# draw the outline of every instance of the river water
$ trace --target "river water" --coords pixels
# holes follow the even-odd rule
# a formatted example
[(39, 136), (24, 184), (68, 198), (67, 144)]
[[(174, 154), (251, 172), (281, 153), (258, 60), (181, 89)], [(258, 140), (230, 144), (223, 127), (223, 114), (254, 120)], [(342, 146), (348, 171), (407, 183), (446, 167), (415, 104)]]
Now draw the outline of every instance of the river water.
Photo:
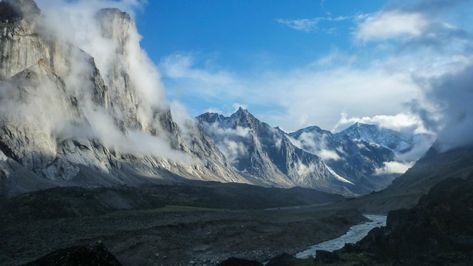
[(367, 235), (373, 228), (385, 226), (386, 224), (386, 216), (378, 215), (363, 215), (371, 221), (365, 223), (353, 226), (343, 235), (335, 239), (334, 239), (316, 244), (303, 251), (296, 254), (297, 258), (303, 259), (315, 256), (317, 250), (334, 251), (343, 248), (345, 244), (350, 243), (355, 243), (359, 241)]

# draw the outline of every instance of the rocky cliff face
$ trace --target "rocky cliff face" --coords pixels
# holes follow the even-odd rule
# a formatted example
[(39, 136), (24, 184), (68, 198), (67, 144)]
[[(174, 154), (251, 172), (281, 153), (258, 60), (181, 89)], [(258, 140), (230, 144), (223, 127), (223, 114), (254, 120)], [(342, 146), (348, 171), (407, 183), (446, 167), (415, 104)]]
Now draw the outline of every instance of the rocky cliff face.
[(246, 110), (241, 108), (229, 117), (213, 113), (206, 113), (198, 117), (201, 126), (231, 162), (235, 169), (250, 179), (263, 184), (288, 187), (297, 186), (314, 188), (326, 191), (350, 195), (364, 193), (363, 188), (358, 187), (352, 182), (337, 174), (316, 155), (305, 151), (295, 146), (284, 132), (278, 128), (273, 128), (267, 124), (260, 121)]
[(185, 178), (231, 182), (249, 182), (231, 169), (225, 158), (213, 144), (207, 140), (198, 127), (192, 124), (177, 125), (158, 88), (152, 88), (149, 84), (159, 86), (159, 81), (147, 82), (150, 74), (158, 74), (153, 68), (148, 68), (146, 73), (138, 72), (136, 66), (149, 60), (139, 46), (139, 40), (133, 20), (127, 14), (116, 9), (106, 9), (98, 11), (93, 22), (106, 42), (111, 44), (107, 61), (97, 64), (92, 56), (49, 29), (40, 10), (33, 1), (24, 0), (20, 1), (9, 0), (0, 2), (0, 81), (0, 178), (3, 194), (14, 194), (51, 186), (64, 185), (90, 186), (124, 184), (133, 185), (162, 180)]

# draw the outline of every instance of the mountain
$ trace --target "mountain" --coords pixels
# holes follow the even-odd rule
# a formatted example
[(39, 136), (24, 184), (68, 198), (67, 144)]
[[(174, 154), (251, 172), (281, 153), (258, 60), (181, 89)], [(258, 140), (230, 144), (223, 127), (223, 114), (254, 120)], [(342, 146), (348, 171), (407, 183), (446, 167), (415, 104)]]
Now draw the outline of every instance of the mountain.
[(397, 175), (381, 173), (387, 162), (394, 161), (395, 154), (389, 149), (360, 140), (351, 140), (348, 136), (338, 135), (316, 127), (310, 127), (288, 134), (278, 128), (274, 128), (256, 118), (247, 110), (241, 108), (229, 117), (214, 113), (206, 113), (197, 117), (202, 129), (210, 136), (238, 172), (252, 180), (261, 181), (265, 184), (284, 186), (299, 186), (316, 188), (339, 193), (347, 190), (356, 194), (364, 194), (386, 187)]
[(435, 138), (433, 135), (425, 133), (404, 133), (374, 125), (359, 123), (358, 122), (336, 134), (339, 136), (347, 136), (354, 140), (360, 140), (387, 148), (393, 151), (400, 160), (414, 161), (420, 158), (431, 146), (434, 142)]
[(376, 191), (386, 187), (391, 183), (393, 179), (400, 174), (395, 173), (384, 173), (385, 164), (395, 162), (395, 155), (393, 151), (380, 145), (374, 144), (361, 139), (353, 138), (347, 134), (334, 134), (329, 131), (321, 129), (316, 126), (311, 126), (289, 134), (291, 141), (300, 148), (317, 155), (323, 159), (325, 163), (340, 175), (345, 177), (352, 182), (368, 191)]
[[(384, 170), (400, 149), (374, 145), (370, 140), (355, 136), (348, 130), (336, 135), (313, 127), (288, 135), (278, 128), (273, 128), (257, 119), (246, 110), (240, 109), (230, 117), (210, 113), (200, 116), (197, 122), (189, 121), (177, 123), (164, 96), (156, 69), (139, 45), (139, 36), (133, 19), (126, 13), (114, 8), (102, 9), (89, 16), (82, 14), (81, 22), (70, 30), (82, 37), (74, 39), (75, 34), (65, 33), (64, 27), (57, 28), (57, 21), (51, 21), (32, 0), (9, 0), (0, 2), (0, 26), (3, 33), (0, 37), (0, 137), (0, 196), (8, 196), (58, 186), (72, 186), (93, 187), (123, 185), (136, 185), (193, 180), (246, 183), (268, 186), (289, 187), (300, 186), (348, 195), (360, 195), (385, 187), (395, 176)], [(302, 138), (313, 133), (316, 143), (327, 143), (327, 149), (312, 150)]]
[[(197, 126), (191, 123), (179, 125), (175, 122), (169, 108), (160, 92), (159, 81), (152, 79), (157, 73), (140, 47), (136, 25), (129, 15), (117, 9), (104, 9), (90, 16), (89, 32), (94, 33), (101, 43), (107, 45), (97, 59), (53, 29), (33, 0), (8, 0), (0, 2), (0, 49), (2, 53), (0, 67), (0, 195), (11, 195), (56, 186), (82, 186), (89, 187), (118, 185), (136, 185), (173, 180), (190, 179), (248, 183), (247, 179), (231, 169), (224, 156), (215, 145), (208, 141)], [(89, 39), (87, 44), (95, 40)]]
[(340, 193), (340, 188), (334, 188), (333, 180), (345, 182), (342, 186), (357, 194), (366, 194), (386, 188), (394, 179), (402, 174), (412, 165), (413, 161), (405, 161), (398, 155), (402, 152), (409, 153), (406, 149), (397, 149), (409, 145), (409, 151), (417, 149), (416, 137), (409, 138), (398, 132), (369, 125), (355, 124), (344, 131), (337, 133), (333, 133), (315, 126), (307, 127), (291, 133), (287, 133), (278, 128), (274, 128), (256, 118), (247, 110), (240, 108), (229, 117), (215, 113), (205, 113), (197, 117), (201, 128), (215, 143), (237, 171), (253, 182), (269, 185), (315, 187)]
[[(236, 170), (250, 179), (267, 185), (286, 186), (298, 186), (315, 188), (330, 192), (359, 194), (368, 193), (375, 189), (374, 185), (365, 180), (358, 183), (356, 179), (349, 179), (337, 172), (318, 155), (297, 147), (286, 133), (278, 128), (274, 128), (267, 124), (260, 121), (245, 109), (239, 108), (235, 113), (228, 117), (214, 113), (206, 113), (197, 117), (201, 127), (216, 144), (229, 160)], [(385, 154), (379, 154), (387, 159), (394, 157), (389, 150), (384, 150)]]

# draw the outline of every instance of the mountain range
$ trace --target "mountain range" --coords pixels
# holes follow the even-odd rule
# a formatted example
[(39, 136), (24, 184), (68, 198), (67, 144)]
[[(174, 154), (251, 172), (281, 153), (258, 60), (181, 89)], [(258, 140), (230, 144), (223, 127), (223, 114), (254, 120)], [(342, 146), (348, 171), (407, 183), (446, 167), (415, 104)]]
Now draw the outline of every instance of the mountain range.
[[(157, 76), (157, 71), (141, 48), (135, 23), (127, 13), (113, 8), (103, 9), (91, 15), (91, 39), (80, 45), (56, 30), (32, 0), (8, 0), (0, 2), (0, 48), (2, 52), (0, 65), (0, 195), (9, 196), (56, 186), (94, 187), (124, 185), (135, 186), (167, 182), (184, 182), (192, 180), (244, 183), (280, 187), (304, 187), (351, 196), (364, 194), (384, 188), (397, 176), (407, 169), (392, 169), (412, 162), (406, 161), (400, 156), (413, 150), (418, 140), (427, 138), (421, 135), (408, 137), (397, 132), (370, 125), (357, 124), (341, 132), (335, 134), (317, 127), (309, 127), (289, 134), (278, 128), (274, 128), (259, 120), (246, 110), (240, 109), (229, 117), (213, 113), (202, 114), (196, 121), (177, 122), (160, 89), (160, 82), (152, 77)], [(98, 53), (87, 44), (95, 40), (111, 45), (106, 53)]]
[[(258, 119), (247, 110), (240, 108), (229, 117), (215, 113), (205, 113), (197, 117), (200, 126), (219, 148), (237, 171), (249, 179), (266, 185), (314, 187), (322, 190), (344, 194), (363, 194), (382, 189), (391, 183), (393, 179), (407, 170), (403, 165), (412, 163), (403, 161), (399, 157), (415, 148), (414, 139), (424, 139), (431, 140), (430, 135), (417, 135), (410, 138), (392, 130), (384, 129), (378, 126), (358, 123), (338, 133), (333, 133), (315, 126), (308, 127), (288, 134), (279, 128), (274, 128)], [(392, 169), (392, 165), (401, 167), (403, 169)], [(403, 149), (396, 149), (402, 145)]]

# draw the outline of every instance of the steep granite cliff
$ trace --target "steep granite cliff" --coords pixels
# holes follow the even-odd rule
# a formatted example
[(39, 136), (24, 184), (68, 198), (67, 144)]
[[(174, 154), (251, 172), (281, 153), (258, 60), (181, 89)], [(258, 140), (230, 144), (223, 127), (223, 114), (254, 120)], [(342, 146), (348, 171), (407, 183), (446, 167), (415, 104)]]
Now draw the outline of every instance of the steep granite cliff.
[(249, 182), (229, 168), (224, 156), (202, 133), (192, 122), (179, 126), (175, 121), (160, 89), (158, 73), (139, 46), (139, 36), (134, 23), (129, 15), (117, 9), (103, 9), (98, 11), (93, 18), (92, 24), (100, 34), (101, 41), (109, 45), (107, 59), (101, 58), (99, 63), (80, 47), (64, 38), (46, 23), (46, 18), (34, 2), (26, 0), (20, 1), (9, 0), (0, 2), (0, 55), (0, 171), (2, 194), (10, 195), (52, 186), (97, 186), (123, 184), (135, 185), (162, 180), (178, 180), (183, 178), (229, 182)]

